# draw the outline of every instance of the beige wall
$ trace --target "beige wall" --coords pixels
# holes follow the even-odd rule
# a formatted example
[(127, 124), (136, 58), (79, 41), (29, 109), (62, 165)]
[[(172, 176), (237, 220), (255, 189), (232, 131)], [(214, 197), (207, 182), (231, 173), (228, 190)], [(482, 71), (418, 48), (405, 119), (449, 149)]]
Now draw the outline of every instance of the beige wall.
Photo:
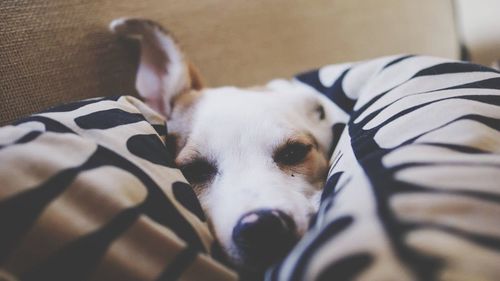
[[(459, 53), (454, 23), (452, 2), (448, 0), (342, 0), (269, 0), (237, 1), (206, 0), (187, 5), (176, 4), (174, 10), (166, 8), (167, 16), (163, 18), (166, 25), (175, 33), (186, 48), (188, 54), (200, 68), (211, 85), (222, 85), (226, 84), (247, 85), (264, 82), (272, 77), (279, 76), (290, 76), (297, 72), (327, 64), (371, 58), (384, 55), (403, 53), (415, 53), (457, 58)], [(193, 21), (200, 21), (193, 25)]]
[(459, 20), (459, 24), (464, 41), (470, 53), (472, 60), (481, 64), (490, 65), (492, 61), (500, 59), (500, 1), (496, 0), (457, 0), (457, 15)]

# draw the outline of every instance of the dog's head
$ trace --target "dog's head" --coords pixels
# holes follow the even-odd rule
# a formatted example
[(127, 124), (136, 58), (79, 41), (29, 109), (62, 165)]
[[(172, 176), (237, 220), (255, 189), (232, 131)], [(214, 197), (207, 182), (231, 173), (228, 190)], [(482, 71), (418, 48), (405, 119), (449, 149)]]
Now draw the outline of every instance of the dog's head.
[(275, 262), (286, 254), (307, 229), (311, 215), (317, 210), (320, 192), (325, 179), (328, 166), (327, 155), (332, 137), (330, 116), (325, 108), (325, 101), (309, 88), (290, 81), (276, 80), (263, 87), (247, 88), (226, 87), (216, 88), (203, 88), (198, 74), (184, 56), (171, 36), (162, 28), (150, 21), (129, 19), (113, 21), (111, 28), (117, 33), (141, 39), (141, 53), (136, 85), (139, 92), (150, 106), (167, 116), (169, 133), (168, 140), (175, 149), (175, 162), (193, 187), (209, 220), (210, 225), (225, 253), (234, 264), (250, 268), (261, 269)]

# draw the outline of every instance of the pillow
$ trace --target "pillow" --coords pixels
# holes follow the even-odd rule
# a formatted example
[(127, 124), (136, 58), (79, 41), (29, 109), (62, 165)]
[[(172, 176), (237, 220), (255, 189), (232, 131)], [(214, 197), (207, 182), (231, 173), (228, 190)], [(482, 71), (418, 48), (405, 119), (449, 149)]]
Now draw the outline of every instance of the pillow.
[(492, 69), (468, 63), (424, 56), (392, 56), (359, 63), (326, 66), (297, 76), (297, 82), (314, 88), (333, 102), (333, 111), (339, 123), (333, 125), (338, 143), (331, 158), (332, 167), (323, 193), (319, 212), (311, 229), (285, 260), (266, 273), (267, 280), (497, 280), (500, 275), (500, 122), (500, 74)]
[(77, 280), (84, 279), (115, 280), (174, 280), (180, 278), (187, 280), (236, 280), (236, 274), (210, 257), (214, 240), (208, 229), (203, 212), (194, 193), (180, 172), (172, 166), (173, 160), (165, 144), (166, 128), (164, 119), (140, 101), (129, 96), (86, 100), (61, 106), (32, 116), (0, 129), (0, 250), (0, 280)]
[[(284, 261), (267, 272), (266, 280), (484, 280), (496, 278), (500, 261), (499, 182), (500, 74), (491, 69), (476, 65), (436, 58), (413, 56), (394, 56), (364, 62), (328, 66), (296, 76), (296, 84), (315, 89), (333, 102), (331, 110), (338, 122), (332, 126), (336, 136), (331, 168), (319, 212), (309, 232)], [(166, 128), (164, 119), (135, 98), (124, 96), (87, 100), (62, 106), (32, 116), (0, 129), (0, 244), (0, 279), (71, 280), (75, 279), (132, 280), (172, 279), (201, 280), (235, 280), (237, 275), (210, 257), (214, 245), (199, 204), (180, 172), (172, 167), (172, 159), (165, 144)]]

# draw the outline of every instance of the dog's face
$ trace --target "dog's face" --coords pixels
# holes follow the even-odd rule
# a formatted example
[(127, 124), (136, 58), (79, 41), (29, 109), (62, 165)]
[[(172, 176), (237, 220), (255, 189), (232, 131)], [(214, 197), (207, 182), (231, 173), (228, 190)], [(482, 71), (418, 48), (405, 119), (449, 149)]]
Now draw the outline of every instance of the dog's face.
[[(204, 90), (192, 94), (196, 100), (186, 108), (174, 106), (172, 117), (168, 124), (178, 146), (176, 163), (193, 186), (210, 221), (216, 236), (231, 259), (239, 264), (268, 263), (288, 250), (307, 228), (310, 216), (317, 210), (318, 196), (326, 176), (327, 166), (326, 154), (331, 136), (323, 107), (312, 93), (291, 88), (266, 88), (255, 90), (232, 88), (228, 87)], [(267, 254), (257, 240), (271, 239), (274, 233), (264, 233), (276, 226), (262, 226), (254, 237), (238, 237), (246, 234), (238, 233), (238, 229), (259, 220), (259, 216), (270, 215), (264, 210), (281, 212), (276, 223), (283, 224), (284, 229), (276, 229), (285, 232), (265, 248), (271, 251)]]
[(309, 88), (290, 81), (276, 80), (263, 87), (242, 89), (233, 87), (203, 88), (197, 74), (185, 59), (171, 37), (154, 23), (141, 20), (117, 20), (111, 25), (114, 32), (141, 37), (141, 59), (137, 81), (137, 89), (150, 105), (168, 116), (169, 141), (175, 148), (175, 162), (193, 187), (209, 220), (210, 225), (225, 253), (234, 264), (253, 269), (262, 269), (283, 257), (306, 231), (311, 216), (317, 209), (321, 189), (325, 180), (328, 167), (327, 155), (332, 137), (330, 127), (331, 121), (323, 99)]

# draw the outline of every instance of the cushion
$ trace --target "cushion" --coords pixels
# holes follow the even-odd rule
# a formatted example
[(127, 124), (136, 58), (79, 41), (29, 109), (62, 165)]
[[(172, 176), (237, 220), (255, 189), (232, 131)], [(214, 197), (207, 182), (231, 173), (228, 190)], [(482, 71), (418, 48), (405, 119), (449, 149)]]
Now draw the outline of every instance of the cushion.
[(57, 107), (21, 120), (0, 130), (0, 247), (0, 280), (177, 280), (236, 280), (235, 273), (210, 257), (214, 242), (207, 226), (203, 212), (191, 188), (178, 170), (173, 167), (173, 160), (164, 142), (167, 131), (164, 118), (135, 98), (127, 96), (86, 100)]
[(393, 56), (357, 63), (327, 66), (296, 76), (297, 83), (313, 88), (333, 102), (332, 111), (338, 122), (333, 127), (338, 143), (331, 158), (332, 165), (323, 194), (319, 212), (311, 229), (284, 261), (266, 273), (267, 280), (497, 280), (500, 275), (500, 119), (500, 72), (478, 65), (438, 58), (421, 56)]
[[(500, 143), (500, 73), (486, 67), (440, 58), (402, 55), (355, 63), (332, 65), (298, 75), (295, 79), (297, 87), (310, 87), (333, 102), (327, 110), (334, 115), (335, 149), (331, 158), (332, 167), (323, 193), (319, 212), (305, 237), (284, 260), (266, 272), (266, 280), (494, 280), (500, 273), (496, 266), (500, 261), (499, 187)], [(45, 280), (72, 280), (76, 277), (105, 280), (149, 280), (162, 279), (211, 280), (235, 280), (237, 275), (211, 257), (217, 252), (198, 201), (179, 171), (173, 168), (172, 159), (165, 144), (166, 128), (164, 119), (134, 97), (124, 96), (86, 100), (53, 108), (0, 129), (0, 227), (0, 279)]]

